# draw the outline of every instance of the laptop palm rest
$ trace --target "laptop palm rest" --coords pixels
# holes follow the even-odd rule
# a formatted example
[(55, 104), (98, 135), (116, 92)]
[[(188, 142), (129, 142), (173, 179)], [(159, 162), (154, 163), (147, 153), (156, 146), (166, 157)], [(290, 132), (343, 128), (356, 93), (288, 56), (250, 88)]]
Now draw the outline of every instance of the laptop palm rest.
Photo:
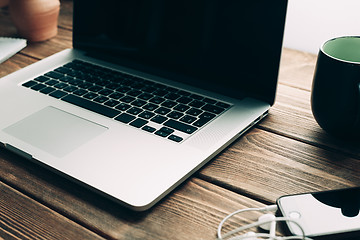
[(12, 136), (44, 151), (56, 157), (63, 157), (72, 151), (99, 135), (107, 130), (107, 128), (98, 124), (94, 123), (58, 109), (50, 106), (35, 113), (4, 129), (3, 131)]

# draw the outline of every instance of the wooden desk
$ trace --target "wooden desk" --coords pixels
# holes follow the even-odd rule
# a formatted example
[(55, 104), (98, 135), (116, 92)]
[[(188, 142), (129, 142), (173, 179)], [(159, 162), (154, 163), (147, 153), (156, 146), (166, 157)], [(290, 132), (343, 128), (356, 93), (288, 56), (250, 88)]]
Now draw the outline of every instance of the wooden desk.
[[(153, 208), (143, 213), (129, 211), (116, 204), (106, 200), (40, 167), (6, 151), (0, 149), (0, 239), (182, 239), (215, 239), (217, 226), (226, 215), (238, 209), (273, 204), (280, 195), (312, 191), (333, 189), (360, 185), (360, 144), (343, 142), (329, 136), (316, 124), (310, 109), (310, 90), (316, 56), (284, 48), (282, 58), (280, 76), (276, 102), (267, 118), (235, 142)], [(59, 32), (57, 37), (46, 42), (31, 44), (18, 54), (0, 65), (0, 76), (6, 75), (61, 50), (71, 47), (72, 13), (72, 2), (63, 0), (59, 22)], [(7, 10), (0, 11), (0, 36), (16, 36), (16, 31), (10, 21)], [(255, 219), (257, 214), (237, 218), (226, 226), (226, 230)]]

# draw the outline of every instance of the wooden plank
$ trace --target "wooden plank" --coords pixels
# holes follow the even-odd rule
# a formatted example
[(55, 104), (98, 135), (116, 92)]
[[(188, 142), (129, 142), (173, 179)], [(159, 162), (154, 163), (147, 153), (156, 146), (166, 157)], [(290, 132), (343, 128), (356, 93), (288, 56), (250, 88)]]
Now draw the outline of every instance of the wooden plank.
[[(262, 204), (199, 179), (193, 178), (179, 187), (153, 208), (145, 212), (134, 212), (126, 209), (117, 204), (87, 190), (32, 163), (18, 157), (6, 151), (0, 151), (0, 177), (3, 181), (39, 202), (107, 238), (120, 239), (214, 239), (217, 226), (226, 215), (240, 208), (264, 206)], [(7, 207), (9, 212), (12, 205), (20, 204), (17, 211), (30, 211), (31, 209), (14, 195), (15, 200), (20, 202), (15, 204), (11, 200), (7, 200)], [(24, 216), (28, 219), (35, 218), (47, 219), (45, 215), (29, 212)], [(13, 216), (13, 213), (4, 213), (5, 216)], [(230, 226), (234, 227), (237, 223), (233, 222)], [(258, 218), (256, 212), (253, 219)], [(88, 239), (78, 237), (72, 239)]]
[(8, 239), (103, 239), (94, 233), (71, 221), (48, 208), (47, 208), (6, 185), (0, 182), (0, 235)]
[(6, 76), (7, 75), (13, 72), (21, 69), (35, 62), (36, 60), (20, 54), (16, 54), (8, 60), (0, 64), (0, 77)]
[(273, 203), (280, 195), (312, 191), (335, 189), (352, 186), (359, 186), (360, 180), (360, 160), (343, 155), (336, 152), (330, 151), (268, 132), (257, 129), (253, 129), (216, 158), (200, 171), (199, 177), (205, 180), (232, 190), (239, 193), (245, 194), (263, 202)]
[(349, 155), (360, 159), (360, 142), (349, 142), (333, 137), (325, 132), (317, 123), (313, 117), (310, 105), (310, 92), (308, 91), (295, 88), (279, 84), (277, 93), (276, 102), (270, 112), (269, 116), (260, 123), (259, 127), (262, 129), (305, 142), (317, 146), (327, 149), (348, 154)]
[(73, 1), (71, 0), (60, 0), (60, 15), (58, 20), (58, 24), (59, 28), (63, 28), (72, 31), (72, 26), (73, 12)]
[(9, 232), (5, 230), (0, 227), (0, 240), (19, 240), (21, 239), (15, 236)]
[(316, 61), (317, 56), (313, 54), (299, 51), (293, 49), (283, 48), (281, 59), (279, 74), (279, 83), (282, 84), (309, 91), (311, 90), (313, 75), (315, 67)]
[(2, 37), (17, 37), (17, 31), (15, 27), (12, 22), (8, 9), (8, 7), (3, 7), (5, 8), (0, 8), (0, 32)]

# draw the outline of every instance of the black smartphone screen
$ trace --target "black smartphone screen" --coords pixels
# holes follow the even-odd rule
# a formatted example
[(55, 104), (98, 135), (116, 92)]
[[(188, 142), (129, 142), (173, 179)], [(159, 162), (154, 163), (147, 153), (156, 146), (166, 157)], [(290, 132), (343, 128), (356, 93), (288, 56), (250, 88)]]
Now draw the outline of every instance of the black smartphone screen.
[[(306, 236), (313, 237), (339, 235), (346, 233), (350, 235), (349, 233), (359, 236), (360, 230), (360, 187), (352, 188), (329, 191), (291, 195), (280, 197), (277, 201), (278, 206), (281, 213), (284, 217), (288, 217), (298, 222), (302, 227)], [(290, 231), (294, 235), (303, 235), (299, 227), (293, 223), (288, 222), (287, 225)]]

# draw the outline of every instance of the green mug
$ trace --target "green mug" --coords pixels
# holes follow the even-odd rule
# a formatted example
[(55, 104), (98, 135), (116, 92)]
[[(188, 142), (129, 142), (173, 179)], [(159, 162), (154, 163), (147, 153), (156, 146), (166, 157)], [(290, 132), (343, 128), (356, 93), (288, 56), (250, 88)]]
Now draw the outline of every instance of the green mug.
[(347, 36), (332, 39), (327, 41), (321, 46), (317, 60), (312, 87), (311, 100), (312, 111), (315, 118), (318, 123), (324, 130), (333, 135), (347, 139), (356, 140), (360, 140), (360, 36)]

